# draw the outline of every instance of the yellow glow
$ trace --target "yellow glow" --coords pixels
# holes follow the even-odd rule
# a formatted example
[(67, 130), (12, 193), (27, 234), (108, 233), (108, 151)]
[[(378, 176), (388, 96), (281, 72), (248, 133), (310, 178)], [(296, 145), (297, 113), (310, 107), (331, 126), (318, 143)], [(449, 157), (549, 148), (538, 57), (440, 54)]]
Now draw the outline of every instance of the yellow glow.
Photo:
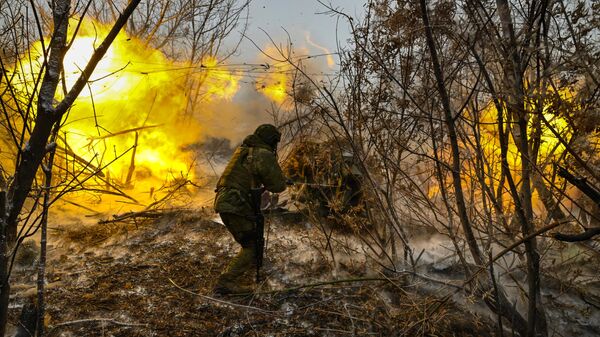
[[(289, 89), (290, 91), (292, 83), (291, 75), (294, 68), (286, 62), (271, 65), (266, 69), (265, 74), (258, 78), (255, 85), (257, 90), (269, 99), (279, 105), (286, 105)], [(278, 55), (278, 51), (272, 47), (268, 47), (264, 49), (267, 55)], [(270, 59), (264, 58), (264, 62), (267, 64)]]
[(265, 83), (262, 84), (259, 90), (266, 96), (275, 102), (281, 104), (284, 102), (287, 96), (287, 77), (283, 74), (274, 74), (265, 79)]
[[(498, 130), (497, 115), (497, 110), (493, 102), (490, 102), (486, 108), (479, 112), (480, 129), (481, 131), (479, 140), (483, 150), (483, 156), (486, 160), (487, 175), (485, 178), (487, 183), (496, 186), (500, 177), (501, 167), (501, 153)], [(565, 150), (565, 148), (551, 130), (540, 120), (541, 127), (540, 144), (537, 158), (537, 162), (542, 169), (550, 170), (552, 162), (560, 157)], [(569, 133), (572, 132), (565, 119), (558, 114), (557, 111), (552, 111), (553, 108), (549, 102), (543, 110), (544, 117), (554, 129), (566, 139), (570, 138)], [(520, 178), (521, 164), (521, 155), (517, 148), (514, 138), (509, 134), (507, 154), (507, 162), (512, 175), (517, 182)], [(563, 102), (571, 102), (574, 94), (567, 89), (563, 89), (558, 94)], [(537, 110), (535, 106), (528, 106), (527, 109), (533, 113), (530, 114), (529, 137), (534, 132), (533, 127), (533, 122), (536, 118), (533, 112)], [(552, 88), (548, 88), (548, 95), (556, 95)], [(507, 117), (504, 113), (504, 128), (508, 125)]]
[[(69, 118), (61, 130), (62, 146), (68, 147), (80, 157), (89, 162), (95, 167), (101, 167), (114, 161), (103, 173), (123, 183), (130, 169), (133, 154), (132, 147), (136, 145), (134, 171), (135, 187), (147, 190), (151, 187), (157, 187), (170, 175), (188, 172), (192, 161), (191, 154), (183, 151), (182, 147), (198, 140), (203, 130), (193, 116), (184, 118), (186, 111), (198, 111), (190, 104), (198, 102), (192, 99), (199, 95), (205, 100), (230, 99), (238, 92), (240, 75), (232, 73), (217, 64), (217, 60), (211, 56), (204, 59), (201, 66), (195, 67), (171, 60), (159, 51), (151, 48), (142, 41), (121, 32), (96, 68), (88, 84), (78, 97), (69, 113)], [(80, 75), (94, 51), (111, 27), (85, 19), (77, 36), (64, 59), (64, 80), (68, 91)], [(41, 56), (34, 58), (26, 85), (31, 85), (33, 76), (38, 73), (43, 60), (40, 42), (31, 47), (31, 53)], [(64, 95), (61, 83), (56, 96), (59, 101)], [(58, 157), (58, 165), (63, 165), (64, 156)], [(136, 179), (135, 175), (139, 171), (143, 173)], [(188, 177), (194, 178), (193, 170)], [(74, 21), (69, 27), (76, 26)]]
[[(560, 141), (548, 127), (542, 122), (542, 130), (539, 154), (542, 159), (546, 158), (550, 156), (557, 158), (562, 154), (565, 149), (564, 145), (561, 144)], [(544, 106), (543, 113), (544, 117), (555, 130), (564, 137), (568, 139), (564, 133), (570, 133), (569, 127), (565, 119), (558, 116), (554, 111), (550, 111), (551, 106)], [(566, 88), (558, 92), (561, 100), (567, 102), (572, 102), (574, 94), (567, 88)]]

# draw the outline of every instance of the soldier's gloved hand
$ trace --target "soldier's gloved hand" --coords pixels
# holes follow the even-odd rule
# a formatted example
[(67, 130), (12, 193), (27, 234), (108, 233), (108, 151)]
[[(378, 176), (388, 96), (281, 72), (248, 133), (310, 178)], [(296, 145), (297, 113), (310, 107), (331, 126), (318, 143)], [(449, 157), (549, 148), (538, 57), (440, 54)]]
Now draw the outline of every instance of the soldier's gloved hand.
[(294, 181), (288, 178), (286, 181), (286, 185), (291, 186), (295, 185), (294, 184)]

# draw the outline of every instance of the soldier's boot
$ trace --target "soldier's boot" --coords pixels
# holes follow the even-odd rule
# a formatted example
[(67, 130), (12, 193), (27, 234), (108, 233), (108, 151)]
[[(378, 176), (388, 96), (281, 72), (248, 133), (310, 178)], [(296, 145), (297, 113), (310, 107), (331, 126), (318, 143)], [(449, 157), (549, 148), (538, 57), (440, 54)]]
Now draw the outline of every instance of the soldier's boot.
[(237, 256), (233, 258), (226, 270), (218, 279), (214, 289), (215, 294), (225, 295), (228, 294), (237, 294), (254, 292), (254, 285), (247, 285), (244, 281), (244, 274), (256, 266), (255, 255), (255, 249), (253, 245), (248, 245), (241, 249)]
[(241, 284), (234, 282), (225, 281), (221, 281), (214, 286), (213, 293), (216, 295), (245, 294), (249, 294), (253, 293), (255, 289), (253, 285), (249, 285)]

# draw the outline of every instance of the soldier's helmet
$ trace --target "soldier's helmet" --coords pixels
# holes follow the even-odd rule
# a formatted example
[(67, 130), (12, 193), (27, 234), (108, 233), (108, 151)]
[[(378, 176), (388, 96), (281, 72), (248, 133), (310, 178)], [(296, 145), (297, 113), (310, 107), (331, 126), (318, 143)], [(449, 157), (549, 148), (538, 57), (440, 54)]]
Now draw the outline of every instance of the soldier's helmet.
[(276, 147), (281, 138), (281, 134), (276, 127), (270, 124), (262, 124), (255, 130), (254, 134), (266, 143), (274, 148)]

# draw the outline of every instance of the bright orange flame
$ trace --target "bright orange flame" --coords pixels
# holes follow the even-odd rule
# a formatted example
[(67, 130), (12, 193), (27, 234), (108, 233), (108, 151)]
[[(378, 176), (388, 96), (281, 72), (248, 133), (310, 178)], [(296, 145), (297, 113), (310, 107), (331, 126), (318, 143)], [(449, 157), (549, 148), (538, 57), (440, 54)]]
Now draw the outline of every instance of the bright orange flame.
[[(312, 89), (312, 81), (326, 81), (325, 73), (320, 70), (323, 66), (321, 58), (316, 58), (310, 54), (309, 48), (303, 47), (296, 47), (293, 51), (289, 50), (282, 50), (273, 46), (268, 46), (262, 49), (263, 55), (259, 61), (264, 63), (264, 74), (259, 75), (255, 85), (256, 90), (285, 110), (291, 110), (293, 107), (293, 99), (297, 99), (302, 97), (302, 89)], [(315, 47), (329, 54), (327, 49), (318, 45), (311, 41), (307, 34), (307, 41)], [(328, 55), (327, 62), (331, 67), (335, 64), (331, 55)], [(311, 77), (310, 81), (307, 81), (307, 76)], [(295, 89), (299, 89), (298, 91), (294, 92)], [(276, 63), (272, 64), (274, 59)]]
[(262, 93), (273, 101), (279, 104), (283, 104), (287, 97), (288, 77), (283, 73), (278, 72), (274, 73), (263, 79), (263, 83), (261, 84), (259, 89)]
[[(482, 131), (481, 136), (481, 142), (486, 158), (500, 158), (500, 147), (498, 137), (497, 112), (495, 105), (490, 102), (488, 106), (480, 112), (479, 118)], [(540, 137), (541, 141), (538, 153), (538, 158), (542, 160), (559, 157), (565, 149), (553, 132), (541, 121), (541, 132)], [(565, 119), (550, 111), (551, 105), (547, 105), (542, 109), (544, 117), (555, 130), (560, 133), (570, 133), (569, 128)], [(507, 158), (510, 168), (519, 171), (521, 164), (521, 157), (514, 142), (514, 140), (511, 136), (509, 143)], [(572, 101), (573, 93), (568, 89), (563, 89), (557, 93), (563, 101)], [(533, 126), (531, 124), (535, 118), (530, 118), (529, 132), (531, 135)], [(536, 107), (529, 107), (530, 111), (535, 111)], [(505, 126), (507, 125), (507, 121), (505, 121)]]
[[(256, 83), (256, 89), (272, 101), (280, 105), (284, 104), (284, 103), (288, 97), (288, 89), (291, 85), (289, 72), (291, 71), (291, 66), (287, 62), (274, 65), (269, 65), (267, 69), (265, 69), (265, 75), (260, 76)], [(272, 48), (267, 48), (266, 54), (277, 52)]]
[[(191, 116), (184, 117), (186, 112), (193, 111), (199, 93), (205, 100), (231, 99), (238, 89), (240, 76), (221, 68), (214, 57), (206, 57), (199, 68), (171, 60), (159, 51), (148, 46), (142, 41), (121, 31), (95, 70), (90, 81), (73, 105), (67, 121), (61, 131), (64, 144), (78, 156), (98, 168), (114, 161), (104, 172), (121, 184), (125, 184), (132, 167), (134, 168), (133, 179), (129, 183), (144, 192), (158, 186), (169, 177), (176, 177), (186, 173), (192, 179), (194, 171), (189, 169), (193, 160), (190, 153), (183, 151), (182, 147), (198, 140), (203, 128)], [(64, 76), (67, 90), (72, 87), (95, 50), (111, 27), (86, 19), (64, 60)], [(31, 65), (31, 73), (25, 75), (31, 79), (38, 73), (43, 60), (41, 53), (41, 43), (35, 43), (30, 50), (40, 56)], [(134, 162), (132, 166), (132, 146), (136, 146)], [(56, 99), (60, 98), (65, 94), (60, 89)]]
[[(501, 154), (497, 118), (497, 109), (491, 101), (486, 108), (479, 112), (479, 126), (481, 131), (479, 135), (479, 139), (483, 152), (483, 157), (486, 161), (486, 183), (496, 186), (500, 177), (501, 167), (501, 163), (500, 158)], [(537, 162), (543, 170), (551, 169), (549, 164), (560, 157), (565, 150), (564, 146), (554, 134), (543, 122), (539, 121), (541, 123), (540, 132), (540, 141), (537, 157)], [(554, 129), (568, 139), (568, 134), (572, 132), (565, 119), (551, 110), (552, 106), (548, 104), (542, 110), (544, 117)], [(507, 152), (507, 160), (509, 168), (515, 179), (519, 179), (519, 172), (521, 172), (521, 155), (517, 148), (514, 138), (509, 135), (509, 140)], [(561, 100), (568, 102), (573, 101), (573, 93), (568, 89), (563, 89), (557, 93), (554, 93), (553, 89), (549, 88), (549, 94), (558, 94)], [(533, 121), (537, 118), (532, 113), (528, 133), (531, 135), (534, 131)], [(529, 106), (527, 110), (536, 111), (536, 106)], [(504, 120), (505, 128), (509, 120)], [(538, 197), (534, 195), (536, 201)]]
[[(272, 101), (285, 109), (291, 108), (292, 104), (291, 98), (293, 82), (296, 69), (289, 62), (285, 61), (279, 62), (271, 65), (272, 59), (263, 55), (262, 62), (268, 65), (265, 69), (265, 73), (258, 78), (255, 85), (257, 91), (261, 93)], [(263, 49), (265, 55), (269, 55), (276, 59), (282, 58), (279, 50), (272, 46)], [(308, 51), (304, 48), (300, 48), (295, 51), (303, 55), (308, 55)]]

